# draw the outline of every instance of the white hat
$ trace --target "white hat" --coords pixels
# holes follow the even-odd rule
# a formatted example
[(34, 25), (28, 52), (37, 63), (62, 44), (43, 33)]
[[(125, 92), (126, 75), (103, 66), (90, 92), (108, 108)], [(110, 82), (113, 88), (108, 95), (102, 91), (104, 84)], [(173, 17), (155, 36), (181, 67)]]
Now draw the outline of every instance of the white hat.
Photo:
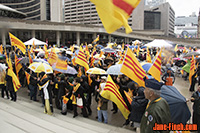
[(106, 76), (102, 76), (101, 79), (105, 79), (106, 81), (107, 77)]

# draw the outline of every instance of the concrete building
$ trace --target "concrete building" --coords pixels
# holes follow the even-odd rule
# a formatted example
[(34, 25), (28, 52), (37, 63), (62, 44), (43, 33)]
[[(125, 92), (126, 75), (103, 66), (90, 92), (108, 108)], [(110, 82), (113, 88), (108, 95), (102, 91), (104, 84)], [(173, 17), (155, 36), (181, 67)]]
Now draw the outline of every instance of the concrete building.
[(47, 20), (57, 22), (64, 22), (64, 15), (63, 17), (64, 12), (63, 1), (65, 0), (0, 0), (0, 4), (2, 4), (17, 10), (18, 11), (19, 11), (26, 14), (27, 15), (26, 19), (29, 20)]
[(145, 6), (146, 5), (147, 5), (151, 7), (153, 7), (158, 6), (164, 3), (166, 3), (166, 0), (146, 0)]
[(152, 7), (148, 6), (145, 6), (145, 11), (148, 11), (148, 13), (151, 12), (153, 13), (160, 12), (160, 29), (163, 30), (164, 30), (165, 34), (165, 36), (169, 36), (174, 37), (174, 29), (175, 13), (174, 11), (168, 2), (167, 2), (165, 3), (164, 3), (160, 5)]
[(195, 14), (194, 12), (193, 14), (188, 17), (184, 16), (179, 16), (176, 18), (175, 19), (175, 33), (178, 38), (196, 38), (197, 36), (198, 22), (198, 18)]

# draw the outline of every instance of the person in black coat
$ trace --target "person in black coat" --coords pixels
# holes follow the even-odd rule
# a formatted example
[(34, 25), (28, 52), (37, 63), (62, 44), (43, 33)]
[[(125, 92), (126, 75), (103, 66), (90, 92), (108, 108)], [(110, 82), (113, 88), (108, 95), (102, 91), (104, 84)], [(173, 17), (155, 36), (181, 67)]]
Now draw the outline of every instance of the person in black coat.
[[(145, 88), (143, 87), (139, 87), (137, 92), (137, 96), (134, 98), (133, 99), (131, 105), (132, 111), (131, 109), (130, 119), (129, 117), (130, 121), (140, 123), (141, 121), (141, 119), (145, 111), (146, 107), (148, 103), (148, 101), (146, 98), (145, 100), (144, 91)], [(134, 124), (133, 125), (134, 127)]]
[[(81, 98), (83, 103), (83, 107), (81, 108), (83, 116), (84, 117), (88, 117), (88, 114), (87, 114), (85, 106), (86, 106), (86, 101), (84, 95), (84, 89), (81, 85), (79, 86), (79, 85), (81, 82), (80, 78), (76, 77), (74, 80), (74, 86), (75, 88), (78, 84), (79, 87), (78, 87), (76, 91), (73, 89), (72, 94), (75, 95), (76, 99), (79, 98)], [(77, 110), (77, 106), (75, 103), (73, 107), (74, 111), (74, 114), (73, 118), (76, 118), (74, 117), (78, 116)]]
[(29, 86), (30, 92), (30, 100), (37, 101), (37, 91), (38, 87), (37, 82), (38, 84), (37, 75), (37, 74), (32, 71), (32, 73), (30, 77), (30, 82)]
[(88, 115), (91, 115), (92, 113), (91, 106), (90, 108), (91, 104), (91, 99), (92, 101), (91, 94), (92, 92), (90, 87), (87, 81), (87, 77), (84, 75), (82, 75), (81, 78), (81, 85), (84, 89), (84, 94), (86, 98), (86, 107), (88, 111)]
[(6, 75), (6, 91), (7, 89), (10, 93), (11, 101), (14, 101), (14, 103), (17, 99), (17, 95), (14, 89), (12, 78), (12, 77), (7, 74)]

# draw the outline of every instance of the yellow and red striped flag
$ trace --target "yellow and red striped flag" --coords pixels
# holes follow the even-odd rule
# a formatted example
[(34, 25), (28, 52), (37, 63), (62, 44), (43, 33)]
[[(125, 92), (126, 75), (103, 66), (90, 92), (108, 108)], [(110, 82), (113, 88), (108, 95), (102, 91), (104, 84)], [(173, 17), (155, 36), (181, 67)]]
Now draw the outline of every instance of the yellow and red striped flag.
[(25, 71), (25, 72), (26, 77), (27, 81), (28, 86), (30, 82), (30, 74)]
[(89, 66), (85, 55), (81, 46), (80, 47), (77, 58), (76, 57), (75, 63), (80, 65), (81, 66), (85, 67), (87, 71), (89, 68)]
[(1, 44), (0, 47), (0, 53), (3, 54), (3, 48)]
[(15, 66), (17, 77), (19, 77), (18, 74), (20, 70), (22, 67), (22, 65), (18, 62), (20, 61), (17, 57), (15, 53)]
[(115, 31), (121, 27), (122, 26), (124, 26), (127, 34), (131, 32), (132, 32), (132, 30), (130, 26), (128, 24), (128, 19), (130, 16), (132, 12), (137, 6), (140, 2), (140, 0), (89, 0), (92, 2), (96, 5), (96, 9), (101, 20), (105, 29), (108, 33), (111, 33)]
[(119, 61), (118, 64), (122, 64), (124, 59), (125, 53), (125, 51), (124, 51), (122, 56)]
[(103, 90), (100, 92), (101, 96), (105, 98), (106, 99), (113, 101), (117, 106), (123, 115), (125, 119), (128, 119), (128, 114), (129, 116), (130, 112), (127, 105), (118, 89), (116, 85), (113, 81), (110, 75), (108, 75), (107, 81), (105, 86)]
[(158, 81), (160, 82), (161, 68), (161, 56), (162, 50), (161, 48), (160, 52), (157, 57), (154, 63), (151, 67), (148, 72), (149, 73)]
[(194, 75), (195, 71), (195, 66), (194, 55), (192, 55), (191, 65), (190, 68), (189, 77), (190, 85), (192, 82), (192, 76)]
[(67, 62), (58, 58), (57, 59), (56, 66), (54, 66), (58, 69), (65, 70), (67, 70), (67, 66), (68, 66)]
[(9, 57), (8, 64), (8, 70), (7, 75), (8, 75), (13, 78), (12, 79), (14, 90), (15, 92), (19, 90), (18, 89), (22, 86), (21, 85), (18, 78), (14, 72), (13, 71), (11, 60)]
[(48, 46), (44, 45), (43, 49), (45, 52), (45, 58), (47, 59), (48, 58), (48, 54), (47, 47)]
[(90, 53), (87, 45), (86, 43), (85, 52), (87, 61), (88, 61), (90, 57)]
[(144, 80), (143, 79), (146, 75), (145, 71), (144, 70), (137, 59), (133, 53), (130, 49), (131, 48), (128, 48), (123, 64), (121, 70), (121, 72), (131, 79), (137, 83), (138, 83), (139, 86), (145, 86)]
[(90, 67), (94, 67), (94, 64), (95, 60), (93, 56), (91, 56), (90, 63), (89, 62), (90, 66)]
[(55, 62), (56, 64), (56, 62), (58, 58), (58, 57), (55, 51), (55, 48), (51, 48), (51, 52), (50, 52), (48, 61), (50, 65), (53, 65)]
[(21, 50), (24, 55), (26, 51), (26, 47), (23, 42), (16, 37), (10, 33), (9, 34), (12, 47), (13, 46), (15, 46)]
[(94, 43), (98, 41), (99, 41), (99, 35), (97, 35), (97, 38), (91, 43)]
[(29, 64), (33, 63), (33, 61), (31, 57), (30, 52), (28, 51), (29, 63)]
[(150, 54), (148, 47), (147, 48), (146, 61), (150, 63), (152, 63), (151, 57)]
[(81, 77), (82, 75), (81, 67), (79, 66), (77, 77)]

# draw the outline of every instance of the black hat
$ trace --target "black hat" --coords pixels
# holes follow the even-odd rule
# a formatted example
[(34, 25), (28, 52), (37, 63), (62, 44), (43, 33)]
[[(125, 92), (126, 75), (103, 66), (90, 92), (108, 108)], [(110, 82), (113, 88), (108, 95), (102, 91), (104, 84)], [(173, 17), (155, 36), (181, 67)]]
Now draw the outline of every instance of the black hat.
[(145, 82), (145, 86), (152, 89), (156, 90), (160, 90), (163, 84), (163, 83), (156, 81), (158, 80), (152, 79), (146, 79)]

